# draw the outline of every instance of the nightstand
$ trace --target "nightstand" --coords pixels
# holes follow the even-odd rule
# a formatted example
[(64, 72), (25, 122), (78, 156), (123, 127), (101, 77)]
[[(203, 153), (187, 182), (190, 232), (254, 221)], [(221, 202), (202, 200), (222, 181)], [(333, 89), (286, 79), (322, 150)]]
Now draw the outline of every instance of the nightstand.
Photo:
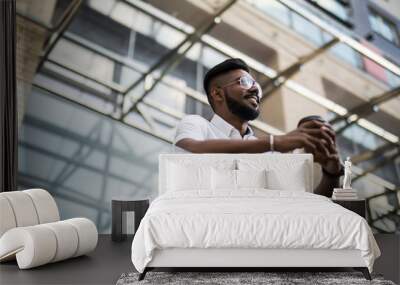
[(147, 210), (149, 206), (149, 200), (133, 200), (129, 201), (123, 200), (112, 200), (112, 241), (122, 241), (127, 238), (127, 234), (123, 232), (123, 216), (124, 212), (134, 212), (134, 227), (135, 231), (138, 229), (139, 225)]
[(366, 201), (365, 199), (349, 200), (336, 200), (332, 199), (333, 202), (338, 204), (345, 208), (350, 210), (358, 214), (364, 218), (366, 218)]

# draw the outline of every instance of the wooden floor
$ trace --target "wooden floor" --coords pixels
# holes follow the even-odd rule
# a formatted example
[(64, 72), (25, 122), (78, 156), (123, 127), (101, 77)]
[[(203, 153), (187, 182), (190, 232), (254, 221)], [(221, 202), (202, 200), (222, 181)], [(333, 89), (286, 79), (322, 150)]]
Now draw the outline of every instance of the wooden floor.
[[(98, 245), (95, 251), (86, 256), (84, 256), (59, 262), (28, 270), (19, 270), (16, 261), (0, 264), (0, 285), (17, 284), (115, 284), (122, 273), (135, 271), (131, 261), (130, 255), (131, 239), (119, 243), (111, 242), (111, 235), (100, 235)], [(375, 235), (383, 256), (376, 260), (374, 268), (374, 273), (379, 273), (384, 275), (385, 279), (391, 280), (400, 285), (399, 258), (400, 260), (400, 236), (388, 235)]]

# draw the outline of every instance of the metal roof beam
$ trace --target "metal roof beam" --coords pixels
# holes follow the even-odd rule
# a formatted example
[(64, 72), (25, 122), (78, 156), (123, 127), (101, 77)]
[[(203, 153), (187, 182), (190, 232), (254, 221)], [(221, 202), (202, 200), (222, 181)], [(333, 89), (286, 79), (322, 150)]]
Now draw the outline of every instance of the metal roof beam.
[(395, 98), (400, 95), (400, 86), (374, 97), (368, 101), (357, 106), (349, 110), (347, 114), (342, 116), (337, 116), (330, 121), (331, 124), (336, 124), (342, 121), (346, 121), (346, 124), (335, 132), (339, 134), (362, 118), (367, 116), (374, 112), (376, 112), (379, 105)]
[(276, 76), (272, 78), (268, 81), (262, 87), (263, 93), (262, 100), (264, 100), (276, 90), (280, 88), (285, 82), (296, 74), (300, 71), (303, 65), (312, 60), (318, 56), (326, 51), (340, 41), (336, 38), (335, 38), (305, 56), (300, 57), (299, 60), (287, 68), (279, 72)]
[(398, 145), (390, 143), (387, 143), (383, 145), (374, 150), (369, 150), (359, 154), (355, 155), (351, 157), (351, 161), (355, 164), (357, 164), (361, 162), (373, 159), (381, 155), (382, 155), (388, 151), (389, 151), (396, 147), (400, 147), (400, 145)]
[(38, 64), (36, 72), (40, 71), (44, 63), (55, 46), (64, 33), (66, 31), (79, 10), (83, 1), (82, 0), (78, 0), (74, 2), (73, 1), (70, 7), (62, 18), (58, 25), (56, 26), (57, 30), (50, 29), (51, 33), (46, 41), (45, 48), (44, 46), (39, 64)]
[(353, 181), (355, 181), (365, 176), (366, 175), (375, 171), (396, 159), (398, 157), (400, 157), (400, 149), (398, 149), (396, 153), (384, 158), (382, 161), (367, 169), (365, 171), (353, 178)]
[(144, 97), (148, 95), (169, 71), (173, 69), (182, 60), (184, 56), (196, 42), (198, 42), (202, 36), (210, 31), (214, 26), (220, 22), (219, 17), (231, 7), (235, 4), (237, 0), (230, 0), (227, 4), (222, 7), (217, 13), (213, 15), (211, 20), (206, 21), (203, 25), (187, 36), (178, 46), (171, 50), (164, 56), (145, 73), (125, 90), (122, 95), (124, 96), (149, 76), (156, 70), (166, 63), (166, 65), (161, 72), (160, 76), (152, 83), (150, 87), (146, 88), (145, 91), (134, 103), (125, 113), (123, 113), (120, 119), (122, 121), (128, 115), (130, 111), (136, 109), (137, 105), (142, 101)]

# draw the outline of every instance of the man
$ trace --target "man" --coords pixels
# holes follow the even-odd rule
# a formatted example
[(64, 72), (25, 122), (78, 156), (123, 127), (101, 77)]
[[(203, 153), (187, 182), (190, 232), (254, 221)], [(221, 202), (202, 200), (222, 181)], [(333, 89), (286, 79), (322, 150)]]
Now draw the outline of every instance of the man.
[(313, 119), (300, 122), (298, 128), (284, 135), (274, 136), (270, 135), (262, 138), (256, 138), (248, 122), (257, 118), (260, 112), (259, 107), (261, 96), (261, 88), (250, 74), (247, 64), (242, 59), (228, 59), (209, 70), (204, 79), (204, 87), (209, 102), (215, 114), (210, 122), (198, 115), (187, 115), (179, 124), (174, 142), (175, 146), (194, 153), (261, 153), (269, 151), (288, 152), (298, 149), (305, 149), (303, 151), (314, 154), (314, 161), (321, 165), (323, 172), (322, 178), (314, 193), (331, 197), (333, 187), (338, 187), (340, 177), (342, 173), (342, 168), (335, 144), (335, 133), (327, 123)]

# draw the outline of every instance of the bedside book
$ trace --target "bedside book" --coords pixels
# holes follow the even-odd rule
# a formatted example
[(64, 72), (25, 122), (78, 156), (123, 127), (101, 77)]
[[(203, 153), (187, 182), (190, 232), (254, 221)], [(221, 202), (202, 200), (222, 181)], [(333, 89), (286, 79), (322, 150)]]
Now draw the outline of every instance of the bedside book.
[(335, 188), (334, 191), (334, 193), (340, 193), (344, 194), (351, 193), (356, 193), (356, 191), (352, 189), (341, 189)]
[(332, 200), (359, 200), (358, 196), (350, 197), (345, 197), (341, 196), (337, 197), (338, 196), (332, 196)]
[(358, 198), (357, 191), (353, 189), (346, 189), (338, 188), (334, 188), (333, 194), (332, 195), (332, 199), (335, 200), (357, 200)]

